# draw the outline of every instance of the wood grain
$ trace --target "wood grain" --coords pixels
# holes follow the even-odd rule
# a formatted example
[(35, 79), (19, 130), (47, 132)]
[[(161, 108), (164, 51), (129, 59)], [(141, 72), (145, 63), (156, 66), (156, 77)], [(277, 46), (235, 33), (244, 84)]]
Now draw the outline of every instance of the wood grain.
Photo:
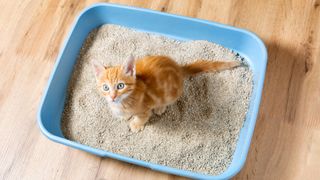
[[(224, 1), (214, 0), (177, 0), (173, 1), (159, 0), (152, 1), (142, 0), (115, 0), (110, 2), (146, 8), (210, 20), (251, 30), (259, 35), (267, 45), (269, 58), (265, 83), (260, 111), (246, 164), (242, 170), (234, 179), (316, 179), (320, 178), (320, 35), (320, 0), (270, 0), (266, 1), (244, 0), (228, 0)], [(41, 134), (36, 122), (36, 114), (40, 99), (58, 53), (59, 48), (75, 17), (83, 8), (99, 0), (76, 1), (72, 0), (40, 0), (10, 1), (0, 0), (0, 113), (0, 179), (184, 179), (124, 163), (115, 160), (100, 158), (50, 141)]]

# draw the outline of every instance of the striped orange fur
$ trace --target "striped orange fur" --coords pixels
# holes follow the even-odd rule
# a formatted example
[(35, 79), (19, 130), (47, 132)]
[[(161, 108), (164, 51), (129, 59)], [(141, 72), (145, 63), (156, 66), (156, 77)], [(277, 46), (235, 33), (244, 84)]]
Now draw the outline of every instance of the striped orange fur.
[(153, 112), (160, 115), (164, 112), (167, 106), (175, 102), (183, 93), (183, 85), (184, 79), (188, 76), (208, 72), (214, 72), (233, 68), (240, 65), (240, 63), (236, 61), (231, 62), (198, 60), (193, 63), (181, 66), (167, 56), (148, 56), (136, 61), (131, 56), (124, 66), (105, 67), (97, 62), (94, 62), (94, 66), (97, 83), (97, 86), (101, 94), (108, 100), (109, 106), (115, 114), (126, 119), (134, 118), (130, 122), (129, 126), (133, 132), (137, 132), (143, 129), (145, 124), (149, 119)]

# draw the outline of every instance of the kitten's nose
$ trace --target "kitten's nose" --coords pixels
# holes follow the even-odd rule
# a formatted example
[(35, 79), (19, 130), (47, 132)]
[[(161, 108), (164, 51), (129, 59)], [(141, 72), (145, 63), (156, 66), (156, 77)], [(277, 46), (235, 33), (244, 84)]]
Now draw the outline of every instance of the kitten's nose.
[(111, 96), (112, 101), (114, 101), (114, 100), (116, 97), (116, 95), (114, 94), (112, 95)]

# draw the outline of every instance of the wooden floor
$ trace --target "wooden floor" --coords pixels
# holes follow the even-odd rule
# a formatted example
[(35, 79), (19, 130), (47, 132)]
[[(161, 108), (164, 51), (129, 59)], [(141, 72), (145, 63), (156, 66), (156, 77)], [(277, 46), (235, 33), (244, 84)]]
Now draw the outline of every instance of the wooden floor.
[[(260, 111), (246, 164), (242, 170), (234, 179), (320, 179), (320, 173), (320, 0), (269, 0), (265, 1), (247, 0), (177, 0), (173, 1), (123, 0), (116, 0), (111, 2), (141, 7), (177, 14), (210, 20), (251, 30), (259, 35), (267, 45), (269, 58), (265, 83)], [(41, 134), (36, 122), (36, 115), (41, 97), (56, 59), (59, 48), (75, 17), (83, 8), (97, 1), (93, 0), (84, 1), (72, 0), (22, 0), (0, 0), (0, 156), (0, 179), (142, 179), (180, 179), (180, 177), (165, 174), (110, 159), (104, 159), (52, 142)]]

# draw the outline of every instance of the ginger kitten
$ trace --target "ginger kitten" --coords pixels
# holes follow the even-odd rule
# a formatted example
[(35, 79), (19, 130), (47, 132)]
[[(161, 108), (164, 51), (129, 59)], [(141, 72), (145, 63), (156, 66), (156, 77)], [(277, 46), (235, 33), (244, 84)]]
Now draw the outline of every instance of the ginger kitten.
[(152, 110), (156, 114), (160, 115), (165, 112), (167, 106), (175, 102), (183, 93), (183, 84), (185, 78), (189, 76), (207, 72), (215, 72), (233, 68), (239, 66), (240, 62), (236, 61), (230, 62), (197, 60), (193, 63), (181, 66), (168, 57), (162, 56), (148, 56), (135, 61), (132, 55), (127, 61), (125, 65), (121, 66), (106, 67), (96, 61), (93, 63), (98, 89), (103, 96), (107, 99), (109, 106), (114, 113), (116, 115), (128, 120), (132, 117), (129, 125), (132, 132), (137, 132), (144, 129), (144, 125), (149, 119), (152, 114)]

